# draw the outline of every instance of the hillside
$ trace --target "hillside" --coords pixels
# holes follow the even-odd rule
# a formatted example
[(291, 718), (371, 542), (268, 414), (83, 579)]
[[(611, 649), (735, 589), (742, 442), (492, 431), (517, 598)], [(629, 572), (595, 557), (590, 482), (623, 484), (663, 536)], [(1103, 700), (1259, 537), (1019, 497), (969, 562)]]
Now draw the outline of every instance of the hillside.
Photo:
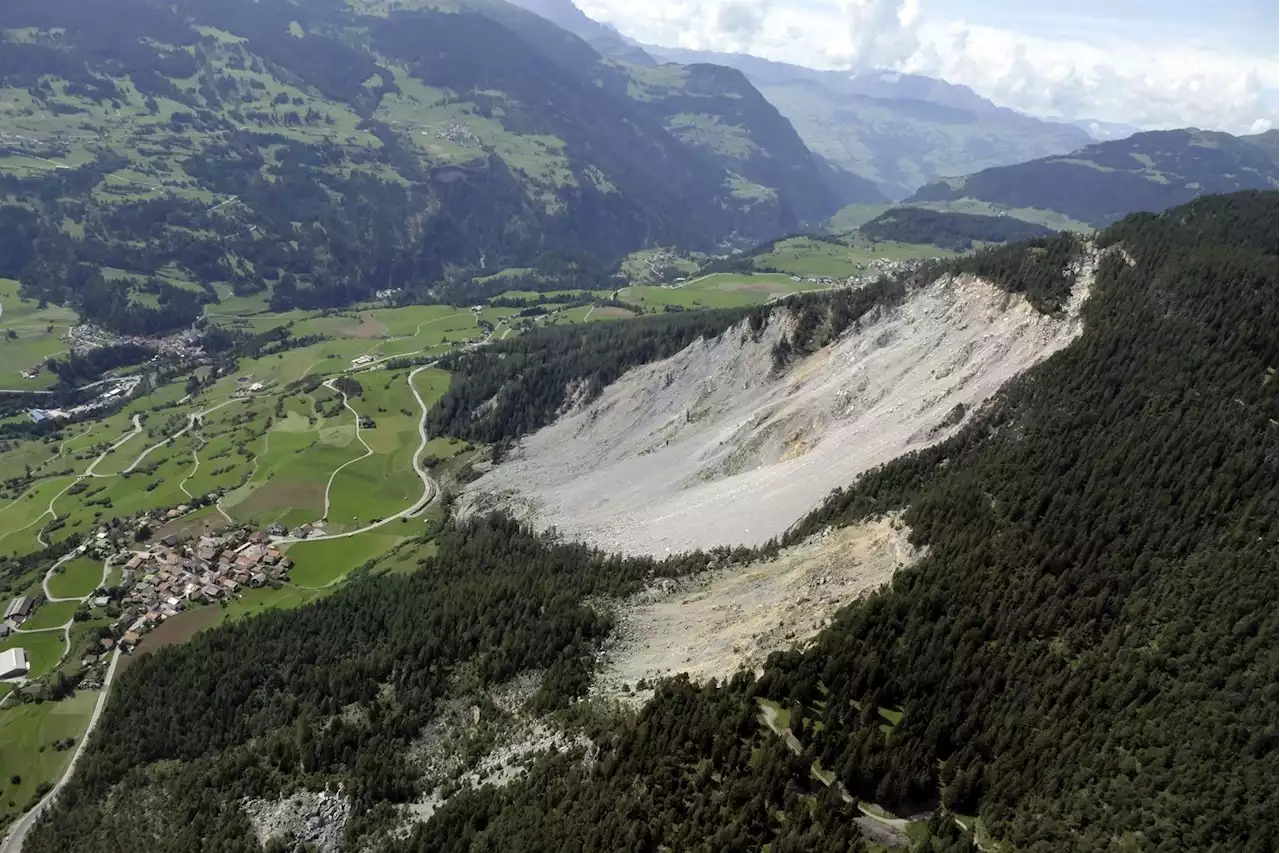
[(931, 181), (1073, 150), (1091, 141), (1089, 135), (1079, 127), (1036, 119), (993, 104), (966, 87), (923, 76), (873, 72), (857, 75), (815, 70), (750, 56), (648, 47), (651, 55), (683, 63), (713, 63), (739, 69), (792, 124), (812, 151), (872, 181), (890, 198), (901, 199)]
[[(350, 848), (409, 853), (494, 850), (761, 849), (831, 853), (871, 849), (859, 835), (927, 851), (1018, 850), (1090, 853), (1103, 848), (1265, 852), (1274, 842), (1276, 827), (1276, 539), (1277, 194), (1247, 193), (1199, 200), (1163, 215), (1134, 215), (1096, 235), (1099, 263), (1081, 313), (1057, 291), (1046, 315), (998, 293), (979, 314), (1011, 311), (1057, 335), (1054, 353), (998, 389), (986, 404), (946, 420), (946, 439), (869, 471), (790, 529), (781, 547), (724, 549), (667, 560), (610, 557), (490, 518), (449, 524), (408, 575), (365, 572), (311, 605), (257, 616), (139, 659), (120, 678), (70, 787), (27, 839), (26, 853), (85, 853), (132, 844), (161, 853), (204, 849), (260, 851), (263, 812), (295, 803)], [(840, 610), (810, 645), (772, 653), (759, 675), (724, 664), (717, 680), (625, 684), (644, 695), (635, 711), (586, 700), (598, 659), (607, 658), (617, 601), (685, 602), (686, 619), (707, 616), (684, 584), (746, 582), (808, 561), (820, 565), (810, 584), (781, 587), (791, 608), (838, 585), (857, 596), (849, 573), (893, 581)], [(884, 324), (930, 299), (961, 306), (966, 289), (909, 290), (817, 297), (749, 319), (740, 334), (695, 343), (680, 353), (689, 375), (642, 368), (606, 389), (604, 397), (647, 374), (642, 401), (691, 392), (719, 401), (746, 382), (760, 398), (805, 380), (806, 359), (851, 355), (850, 339), (889, 349), (894, 335), (858, 335), (857, 323)], [(776, 380), (742, 352), (785, 335), (802, 348)], [(1032, 246), (998, 252), (1007, 285), (1047, 254)], [(699, 430), (699, 411), (674, 404), (673, 429)], [(852, 380), (854, 410), (880, 374)], [(809, 634), (809, 622), (781, 625), (777, 642)], [(919, 374), (970, 394), (961, 375)], [(887, 398), (882, 411), (905, 418), (923, 413)], [(961, 353), (970, 330), (944, 323)], [(712, 614), (717, 621), (753, 618), (744, 608)], [(677, 629), (669, 608), (656, 626)], [(663, 637), (625, 637), (631, 647)]]
[[(426, 289), (438, 281), (520, 265), (549, 249), (585, 249), (607, 264), (650, 244), (706, 249), (728, 239), (758, 240), (794, 229), (802, 213), (821, 219), (858, 195), (847, 193), (795, 139), (767, 135), (786, 125), (771, 111), (758, 135), (753, 114), (725, 116), (723, 125), (771, 167), (750, 169), (751, 180), (726, 167), (726, 160), (666, 129), (667, 120), (600, 76), (624, 75), (578, 38), (525, 11), (494, 0), (471, 0), (462, 11), (441, 11), (426, 3), (232, 2), (127, 0), (111, 6), (85, 0), (21, 1), (0, 7), (5, 60), (0, 66), (5, 131), (0, 141), (0, 214), (6, 224), (0, 275), (21, 279), (29, 294), (70, 305), (112, 327), (132, 331), (183, 326), (220, 297), (268, 292), (276, 309), (340, 305), (384, 289)], [(723, 100), (704, 98), (696, 120), (713, 124)]]
[(536, 14), (552, 22), (562, 29), (577, 36), (587, 43), (602, 56), (644, 66), (650, 66), (658, 64), (644, 49), (626, 39), (615, 30), (588, 17), (570, 0), (513, 0), (513, 4)]
[(952, 251), (963, 252), (972, 249), (975, 243), (1006, 243), (1052, 234), (1051, 229), (1009, 216), (995, 216), (938, 211), (925, 208), (897, 207), (888, 210), (860, 226), (857, 230), (866, 238), (921, 244), (932, 244)]
[(984, 170), (966, 177), (939, 181), (919, 189), (907, 202), (977, 202), (1012, 208), (1036, 208), (1055, 212), (1100, 227), (1136, 211), (1160, 211), (1202, 195), (1246, 189), (1272, 189), (1278, 184), (1277, 131), (1246, 137), (1199, 130), (1178, 130), (1140, 133), (1124, 139), (1090, 145), (1066, 156), (1048, 157), (1014, 165)]
[(776, 201), (781, 227), (787, 222), (818, 223), (846, 203), (875, 203), (886, 199), (872, 182), (830, 164), (809, 150), (789, 122), (735, 69), (705, 64), (683, 65), (669, 64), (656, 67), (626, 66), (623, 81), (627, 91), (645, 111), (661, 122), (671, 133), (691, 147), (706, 152), (729, 172), (734, 192), (738, 196)]

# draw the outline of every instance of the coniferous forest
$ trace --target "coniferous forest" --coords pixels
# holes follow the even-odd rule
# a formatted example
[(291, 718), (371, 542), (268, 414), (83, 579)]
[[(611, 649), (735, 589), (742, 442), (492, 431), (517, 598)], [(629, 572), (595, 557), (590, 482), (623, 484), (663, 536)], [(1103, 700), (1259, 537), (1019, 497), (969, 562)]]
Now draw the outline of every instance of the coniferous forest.
[[(760, 676), (742, 672), (717, 685), (668, 680), (637, 714), (599, 714), (584, 702), (594, 653), (613, 626), (605, 601), (650, 583), (747, 558), (740, 550), (657, 561), (618, 558), (532, 534), (499, 517), (450, 523), (419, 571), (409, 576), (370, 575), (303, 609), (269, 614), (142, 658), (120, 679), (75, 777), (26, 843), (32, 853), (113, 849), (247, 851), (260, 849), (238, 804), (241, 797), (341, 784), (354, 803), (348, 846), (411, 853), (443, 851), (841, 851), (867, 849), (857, 832), (860, 800), (905, 814), (934, 812), (918, 848), (937, 852), (987, 849), (1026, 851), (1271, 851), (1277, 836), (1277, 324), (1277, 194), (1256, 192), (1204, 198), (1163, 214), (1131, 216), (1096, 235), (1103, 255), (1079, 340), (1013, 382), (955, 438), (864, 475), (793, 528), (787, 542), (899, 508), (926, 555), (877, 594), (846, 607), (810, 648), (772, 655)], [(422, 792), (405, 750), (444, 701), (532, 669), (547, 673), (530, 706), (589, 736), (591, 744), (550, 753), (514, 783), (459, 794), (404, 838), (390, 835), (394, 808)], [(560, 403), (547, 397), (471, 424), (496, 438), (520, 434)], [(798, 752), (758, 722), (761, 699), (786, 709)], [(1013, 252), (988, 258), (1011, 272), (1023, 268)], [(1042, 259), (1058, 249), (1042, 243), (1021, 250)], [(591, 381), (574, 370), (550, 378)], [(1044, 299), (1057, 295), (1047, 274)]]

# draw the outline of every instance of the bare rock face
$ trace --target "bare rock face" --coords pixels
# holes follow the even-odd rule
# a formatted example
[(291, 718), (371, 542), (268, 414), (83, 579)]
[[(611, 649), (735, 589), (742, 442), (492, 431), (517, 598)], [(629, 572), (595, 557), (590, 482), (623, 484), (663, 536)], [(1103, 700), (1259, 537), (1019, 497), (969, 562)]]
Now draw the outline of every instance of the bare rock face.
[(249, 818), (259, 842), (264, 845), (274, 837), (299, 845), (311, 844), (323, 853), (340, 853), (345, 825), (350, 813), (350, 803), (344, 794), (326, 791), (316, 792), (300, 791), (279, 800), (252, 799), (244, 801), (241, 806)]
[(771, 349), (790, 326), (785, 309), (778, 311), (759, 340), (753, 340), (744, 324), (712, 340), (697, 341), (673, 357), (629, 371), (592, 403), (567, 414), (523, 441), (515, 456), (474, 482), (463, 499), (463, 512), (498, 506), (541, 527), (614, 551), (658, 556), (721, 545), (756, 545), (778, 535), (822, 501), (832, 489), (847, 485), (868, 469), (953, 435), (976, 409), (1009, 380), (1070, 344), (1082, 331), (1080, 311), (1092, 283), (1095, 257), (1086, 257), (1067, 308), (1057, 316), (1040, 315), (1025, 299), (972, 276), (945, 277), (911, 294), (901, 306), (875, 312), (828, 347), (774, 376)]

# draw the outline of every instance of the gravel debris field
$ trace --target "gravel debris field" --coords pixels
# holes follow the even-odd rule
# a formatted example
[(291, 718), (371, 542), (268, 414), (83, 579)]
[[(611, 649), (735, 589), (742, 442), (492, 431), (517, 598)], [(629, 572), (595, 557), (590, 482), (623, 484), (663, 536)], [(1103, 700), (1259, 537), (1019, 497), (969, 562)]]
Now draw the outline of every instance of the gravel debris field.
[[(660, 556), (723, 545), (758, 545), (778, 535), (820, 503), (834, 488), (846, 486), (868, 469), (953, 435), (976, 409), (1009, 380), (1070, 344), (1082, 332), (1081, 308), (1092, 284), (1097, 255), (1091, 251), (1082, 265), (1068, 305), (1057, 317), (1040, 314), (1023, 298), (972, 276), (945, 277), (912, 293), (902, 305), (875, 312), (830, 345), (776, 376), (771, 349), (791, 327), (790, 313), (780, 307), (759, 339), (753, 341), (744, 323), (713, 340), (700, 340), (670, 358), (630, 370), (597, 398), (523, 440), (514, 455), (472, 484), (460, 505), (463, 513), (499, 507), (534, 524), (615, 552)], [(965, 419), (953, 418), (957, 405), (964, 406)]]

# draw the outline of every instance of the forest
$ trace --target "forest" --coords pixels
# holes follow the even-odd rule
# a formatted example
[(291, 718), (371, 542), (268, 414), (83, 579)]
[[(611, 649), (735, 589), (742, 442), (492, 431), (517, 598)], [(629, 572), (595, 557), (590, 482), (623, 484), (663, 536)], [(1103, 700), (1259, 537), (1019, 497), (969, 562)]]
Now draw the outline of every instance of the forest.
[(870, 239), (934, 245), (956, 252), (966, 252), (972, 249), (975, 243), (1008, 243), (1052, 234), (1051, 229), (1008, 216), (995, 216), (937, 211), (924, 208), (902, 207), (889, 210), (859, 227), (859, 232)]
[(440, 360), (440, 366), (454, 374), (448, 390), (427, 415), (428, 429), (433, 433), (488, 443), (508, 442), (548, 424), (567, 407), (593, 400), (606, 386), (630, 368), (674, 355), (697, 339), (719, 335), (750, 315), (755, 317), (754, 328), (762, 328), (767, 311), (757, 308), (673, 313), (643, 317), (624, 323), (596, 323), (579, 326), (544, 326), (514, 338), (497, 342), (481, 349), (449, 355)]
[[(1277, 194), (1243, 193), (1199, 200), (1169, 213), (1131, 216), (1096, 236), (1104, 254), (1078, 341), (1014, 381), (952, 440), (880, 467), (830, 498), (781, 544), (897, 509), (926, 555), (878, 593), (846, 607), (809, 648), (774, 653), (760, 677), (743, 672), (701, 687), (673, 678), (636, 714), (603, 713), (584, 702), (594, 651), (612, 627), (602, 601), (671, 578), (751, 558), (744, 548), (659, 561), (610, 557), (491, 517), (452, 522), (414, 575), (365, 577), (313, 605), (258, 617), (142, 658), (120, 680), (73, 782), (26, 842), (33, 853), (133, 846), (155, 851), (256, 849), (238, 798), (341, 783), (356, 805), (347, 840), (401, 853), (560, 850), (861, 850), (851, 824), (860, 800), (904, 814), (934, 812), (920, 851), (974, 851), (972, 832), (1015, 851), (1270, 851), (1277, 833), (1277, 463)], [(441, 701), (534, 668), (546, 674), (530, 705), (590, 737), (591, 747), (552, 752), (507, 787), (460, 793), (404, 839), (383, 835), (421, 783), (405, 750)], [(453, 413), (500, 438), (553, 412), (554, 381), (496, 421)], [(758, 722), (761, 699), (785, 709), (798, 753)], [(565, 337), (546, 379), (582, 378)], [(517, 374), (536, 375), (532, 355), (514, 348), (500, 362), (522, 362)], [(669, 327), (672, 347), (686, 330)]]
[(1104, 227), (1134, 211), (1160, 211), (1207, 193), (1227, 193), (1239, 190), (1275, 188), (1278, 176), (1277, 137), (1274, 130), (1255, 136), (1238, 137), (1223, 133), (1186, 129), (1139, 133), (1125, 139), (1096, 143), (1065, 156), (1043, 158), (984, 170), (958, 180), (940, 181), (921, 187), (907, 202), (945, 201), (968, 197), (1007, 207), (1051, 210), (1096, 227)]

